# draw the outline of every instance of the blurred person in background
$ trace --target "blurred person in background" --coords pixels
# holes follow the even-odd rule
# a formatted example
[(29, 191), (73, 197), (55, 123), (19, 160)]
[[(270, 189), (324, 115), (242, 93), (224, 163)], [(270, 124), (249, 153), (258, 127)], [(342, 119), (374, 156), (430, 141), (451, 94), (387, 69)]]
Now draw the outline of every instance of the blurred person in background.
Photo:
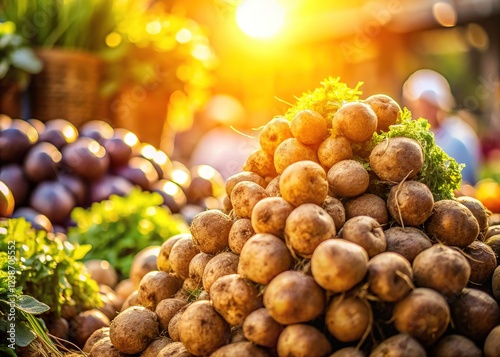
[(258, 135), (250, 129), (244, 106), (235, 97), (225, 94), (217, 94), (212, 97), (203, 109), (196, 116), (192, 127), (189, 131), (177, 134), (174, 154), (175, 158), (187, 163), (189, 167), (202, 164), (209, 165), (217, 170), (225, 179), (241, 171), (250, 153), (259, 148)]
[(463, 183), (474, 185), (478, 179), (478, 174), (482, 157), (480, 140), (474, 128), (469, 123), (470, 114), (465, 121), (458, 112), (454, 112), (455, 100), (447, 80), (444, 76), (430, 69), (422, 69), (413, 73), (406, 81), (403, 86), (403, 100), (408, 108), (412, 113), (413, 118), (421, 117), (428, 120), (435, 138), (436, 144), (443, 149), (446, 154), (455, 159), (458, 163), (465, 164), (462, 174)]

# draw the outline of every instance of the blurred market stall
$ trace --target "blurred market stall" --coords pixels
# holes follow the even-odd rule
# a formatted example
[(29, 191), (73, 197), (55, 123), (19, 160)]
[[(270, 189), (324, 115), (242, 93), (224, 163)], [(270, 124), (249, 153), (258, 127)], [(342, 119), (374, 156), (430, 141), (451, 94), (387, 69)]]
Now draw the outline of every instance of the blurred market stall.
[[(140, 139), (160, 147), (169, 154), (183, 156), (174, 150), (174, 136), (178, 133), (188, 134), (193, 128), (196, 112), (202, 110), (210, 97), (220, 94), (232, 96), (241, 103), (245, 111), (244, 119), (231, 125), (239, 131), (262, 127), (273, 116), (284, 112), (293, 100), (331, 75), (338, 76), (352, 87), (361, 80), (363, 94), (387, 93), (401, 102), (403, 82), (416, 70), (426, 68), (440, 72), (449, 82), (456, 104), (453, 110), (466, 114), (480, 137), (485, 160), (479, 176), (498, 179), (498, 134), (500, 130), (499, 79), (499, 32), (500, 2), (493, 0), (420, 1), (414, 0), (392, 1), (388, 0), (324, 1), (201, 0), (85, 1), (80, 0), (64, 1), (39, 0), (16, 2), (2, 8), (2, 33), (15, 32), (24, 36), (25, 44), (43, 58), (47, 47), (77, 49), (98, 56), (99, 70), (90, 70), (90, 62), (85, 62), (75, 73), (57, 74), (78, 60), (65, 60), (49, 76), (49, 65), (39, 74), (33, 76), (27, 92), (31, 94), (31, 105), (24, 105), (23, 117), (44, 118), (37, 106), (58, 111), (49, 116), (67, 117), (77, 122), (97, 118), (134, 131)], [(77, 90), (71, 99), (60, 99), (61, 83), (44, 90), (40, 85), (48, 83), (48, 76)], [(20, 68), (11, 65), (15, 70), (34, 73), (40, 71), (36, 67)], [(91, 81), (98, 89), (91, 89)], [(69, 109), (72, 104), (79, 109)]]

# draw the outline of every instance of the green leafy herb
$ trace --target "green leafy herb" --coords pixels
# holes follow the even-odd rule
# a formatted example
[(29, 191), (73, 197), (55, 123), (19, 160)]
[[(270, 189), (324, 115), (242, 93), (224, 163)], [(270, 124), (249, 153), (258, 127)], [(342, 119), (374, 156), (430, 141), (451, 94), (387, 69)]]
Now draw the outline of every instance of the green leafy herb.
[[(10, 219), (2, 223), (6, 229), (0, 229), (0, 247), (2, 251), (12, 251), (17, 261), (16, 287), (22, 287), (23, 294), (29, 295), (51, 307), (52, 312), (59, 317), (63, 305), (75, 306), (84, 310), (102, 306), (99, 291), (98, 284), (90, 278), (81, 260), (90, 249), (90, 245), (81, 245), (62, 240), (56, 235), (50, 235), (44, 231), (36, 231), (22, 218), (17, 219)], [(31, 300), (25, 300), (26, 304)]]
[(357, 101), (362, 93), (359, 89), (363, 82), (359, 82), (353, 89), (349, 88), (346, 84), (341, 82), (339, 77), (329, 77), (321, 82), (322, 86), (317, 88), (312, 91), (308, 91), (301, 96), (292, 107), (288, 109), (284, 116), (291, 121), (296, 113), (306, 109), (313, 110), (323, 115), (326, 119), (331, 120), (336, 111), (346, 102)]
[[(8, 260), (8, 255), (7, 251), (1, 251), (0, 254), (0, 299), (6, 299), (9, 295), (17, 297), (21, 295), (21, 287), (15, 284), (16, 274), (19, 269), (19, 265), (16, 260)], [(9, 276), (9, 271), (10, 269), (12, 272)], [(0, 230), (1, 235), (4, 230)]]
[(92, 250), (86, 255), (85, 259), (105, 259), (124, 277), (128, 277), (133, 257), (141, 250), (152, 245), (160, 245), (166, 240), (176, 234), (189, 232), (189, 227), (181, 216), (171, 214), (167, 207), (162, 207), (163, 199), (159, 193), (135, 190), (125, 197), (113, 195), (107, 200), (94, 203), (89, 209), (75, 208), (72, 213), (72, 217), (77, 226), (68, 231), (69, 241), (92, 245)]
[(447, 155), (435, 142), (434, 135), (430, 130), (430, 126), (426, 119), (421, 118), (417, 119), (412, 119), (411, 113), (406, 107), (401, 111), (397, 124), (390, 126), (389, 131), (378, 134), (375, 133), (372, 139), (372, 144), (375, 145), (388, 138), (404, 136), (415, 140), (419, 142), (424, 152), (424, 163), (421, 171), (417, 176), (417, 180), (426, 184), (433, 194), (435, 200), (450, 199), (454, 197), (454, 191), (460, 187), (461, 177), (461, 171), (464, 166), (463, 164), (458, 164), (456, 160)]
[[(49, 306), (28, 295), (22, 295), (22, 287), (18, 282), (22, 277), (22, 266), (14, 256), (2, 251), (0, 255), (0, 349), (1, 355), (17, 356), (16, 347), (25, 347), (36, 342), (38, 351), (44, 351), (46, 355), (62, 356), (48, 336), (43, 321), (35, 317), (50, 310)], [(12, 240), (10, 246), (14, 247)], [(9, 250), (9, 252), (14, 252), (14, 250)]]

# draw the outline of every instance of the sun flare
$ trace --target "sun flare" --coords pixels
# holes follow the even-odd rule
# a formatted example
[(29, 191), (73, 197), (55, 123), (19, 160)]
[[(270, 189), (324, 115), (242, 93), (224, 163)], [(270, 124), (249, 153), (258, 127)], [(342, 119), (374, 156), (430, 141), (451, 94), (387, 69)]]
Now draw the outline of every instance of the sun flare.
[(280, 4), (273, 0), (243, 0), (238, 6), (236, 10), (236, 21), (240, 29), (246, 34), (251, 37), (258, 38), (269, 38), (277, 34), (282, 28), (284, 23), (285, 13), (283, 8)]

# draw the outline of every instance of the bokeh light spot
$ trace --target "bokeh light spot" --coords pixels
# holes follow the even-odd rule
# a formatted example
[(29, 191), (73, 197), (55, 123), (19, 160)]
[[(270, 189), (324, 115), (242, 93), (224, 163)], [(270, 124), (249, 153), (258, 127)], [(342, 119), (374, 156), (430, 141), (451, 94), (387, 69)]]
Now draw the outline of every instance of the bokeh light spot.
[(470, 23), (467, 27), (466, 37), (469, 43), (476, 48), (480, 50), (487, 50), (489, 47), (489, 38), (488, 34), (484, 28), (480, 24)]
[(188, 29), (184, 28), (182, 28), (177, 32), (175, 37), (178, 42), (181, 43), (185, 43), (189, 42), (192, 38), (192, 34)]
[(169, 181), (167, 181), (162, 187), (163, 191), (172, 196), (176, 196), (179, 192), (181, 189), (178, 185), (173, 182)]
[(126, 144), (131, 147), (135, 146), (139, 141), (137, 137), (134, 133), (130, 132), (128, 132), (124, 137), (124, 139), (123, 139)]
[(207, 60), (211, 57), (212, 53), (210, 49), (207, 45), (203, 44), (197, 44), (192, 51), (192, 53), (193, 57), (201, 61), (203, 61)]
[(146, 24), (146, 32), (152, 35), (155, 35), (160, 33), (162, 29), (162, 26), (160, 22), (158, 21), (152, 21)]
[(442, 1), (441, 2), (437, 2), (433, 5), (432, 10), (433, 15), (437, 22), (441, 25), (445, 27), (452, 27), (456, 25), (457, 19), (457, 14), (455, 8), (450, 4), (446, 2)]
[(275, 35), (280, 31), (284, 24), (285, 15), (283, 7), (274, 0), (243, 0), (238, 6), (236, 10), (236, 21), (241, 30), (250, 37), (259, 38), (269, 38)]
[(115, 32), (111, 32), (111, 33), (107, 35), (105, 41), (107, 46), (112, 48), (116, 47), (121, 43), (122, 39), (121, 35)]

